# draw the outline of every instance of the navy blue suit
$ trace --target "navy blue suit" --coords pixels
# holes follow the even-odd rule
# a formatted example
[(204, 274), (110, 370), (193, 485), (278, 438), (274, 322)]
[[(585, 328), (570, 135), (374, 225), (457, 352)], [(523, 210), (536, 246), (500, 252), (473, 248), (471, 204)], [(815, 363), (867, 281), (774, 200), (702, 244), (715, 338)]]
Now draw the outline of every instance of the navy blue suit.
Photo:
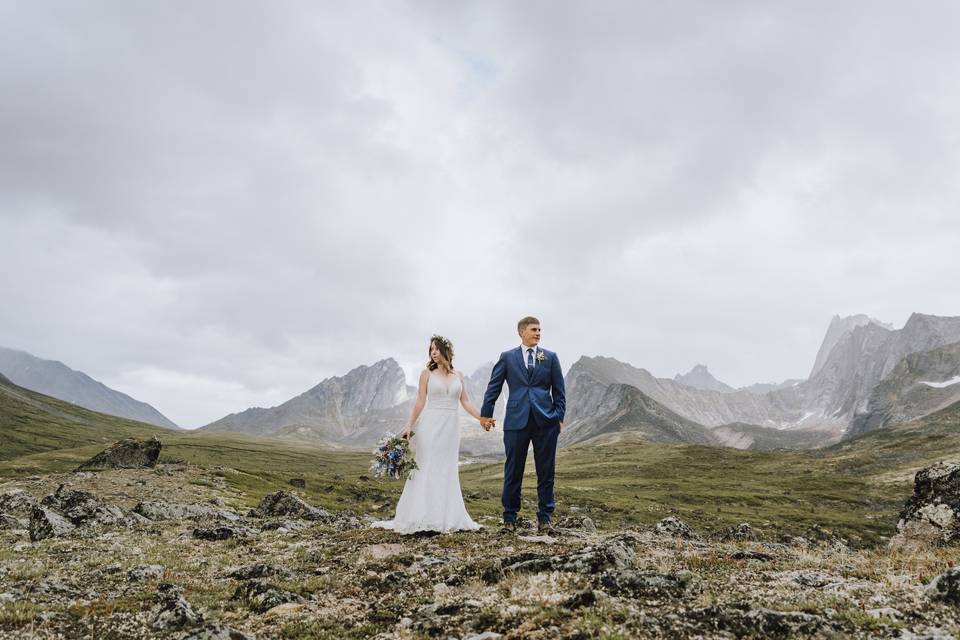
[(509, 394), (503, 428), (506, 457), (502, 498), (504, 522), (515, 522), (520, 506), (521, 489), (528, 448), (532, 441), (534, 449), (534, 458), (537, 474), (538, 511), (537, 515), (539, 522), (548, 522), (555, 507), (553, 490), (557, 439), (565, 413), (565, 391), (561, 365), (555, 353), (535, 347), (533, 370), (529, 370), (524, 358), (526, 348), (517, 347), (502, 353), (492, 372), (481, 410), (481, 416), (492, 417), (495, 404), (501, 393), (504, 382), (509, 386)]

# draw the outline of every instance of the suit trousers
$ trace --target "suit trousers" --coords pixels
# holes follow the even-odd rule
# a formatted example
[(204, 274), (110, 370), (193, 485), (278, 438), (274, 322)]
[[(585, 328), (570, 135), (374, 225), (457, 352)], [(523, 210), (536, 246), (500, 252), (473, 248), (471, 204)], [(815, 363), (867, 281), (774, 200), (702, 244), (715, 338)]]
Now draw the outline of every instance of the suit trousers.
[(549, 522), (555, 508), (554, 489), (554, 478), (557, 440), (560, 430), (559, 424), (538, 426), (531, 411), (526, 427), (518, 430), (503, 430), (506, 459), (504, 470), (504, 482), (502, 494), (503, 516), (504, 522), (516, 522), (521, 503), (521, 488), (529, 445), (533, 443), (537, 482), (538, 509), (537, 516), (539, 522)]

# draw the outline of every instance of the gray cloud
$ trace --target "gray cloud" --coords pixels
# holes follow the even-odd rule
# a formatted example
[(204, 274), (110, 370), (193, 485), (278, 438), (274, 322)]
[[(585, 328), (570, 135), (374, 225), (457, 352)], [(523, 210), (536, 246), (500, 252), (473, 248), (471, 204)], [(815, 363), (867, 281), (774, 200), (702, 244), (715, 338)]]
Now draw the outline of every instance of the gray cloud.
[(356, 3), (334, 8), (294, 1), (133, 4), (124, 2), (7, 4), (0, 12), (0, 249), (0, 344), (63, 360), (193, 426), (252, 405), (277, 404), (327, 376), (394, 355), (414, 374), (433, 331), (453, 338), (463, 367), (476, 367), (513, 343), (516, 318), (534, 312), (544, 321), (545, 340), (568, 366), (580, 355), (610, 354), (667, 377), (700, 361), (733, 385), (806, 375), (831, 314), (864, 312), (900, 324), (914, 311), (958, 315), (947, 274), (957, 273), (960, 86), (953, 68), (960, 50), (953, 32), (960, 11), (949, 3), (682, 3)]

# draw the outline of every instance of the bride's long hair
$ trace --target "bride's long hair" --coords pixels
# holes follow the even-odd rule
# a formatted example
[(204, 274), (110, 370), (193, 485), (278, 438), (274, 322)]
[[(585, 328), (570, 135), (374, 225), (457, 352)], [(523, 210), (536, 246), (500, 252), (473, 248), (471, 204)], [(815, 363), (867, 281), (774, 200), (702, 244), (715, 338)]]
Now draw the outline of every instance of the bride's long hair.
[(454, 353), (451, 341), (442, 336), (438, 335), (431, 336), (430, 346), (428, 348), (428, 362), (427, 366), (428, 370), (432, 371), (437, 369), (439, 365), (433, 360), (431, 353), (433, 347), (436, 346), (441, 355), (446, 361), (450, 371), (454, 371), (453, 364)]

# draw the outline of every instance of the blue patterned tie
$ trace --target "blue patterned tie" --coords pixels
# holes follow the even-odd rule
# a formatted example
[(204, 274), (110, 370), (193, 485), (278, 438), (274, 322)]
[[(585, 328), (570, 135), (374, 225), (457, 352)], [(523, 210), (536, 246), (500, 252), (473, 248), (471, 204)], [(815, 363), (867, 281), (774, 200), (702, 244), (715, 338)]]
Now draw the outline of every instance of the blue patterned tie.
[(534, 367), (533, 354), (533, 350), (528, 348), (527, 351), (527, 365), (528, 373), (532, 373)]

